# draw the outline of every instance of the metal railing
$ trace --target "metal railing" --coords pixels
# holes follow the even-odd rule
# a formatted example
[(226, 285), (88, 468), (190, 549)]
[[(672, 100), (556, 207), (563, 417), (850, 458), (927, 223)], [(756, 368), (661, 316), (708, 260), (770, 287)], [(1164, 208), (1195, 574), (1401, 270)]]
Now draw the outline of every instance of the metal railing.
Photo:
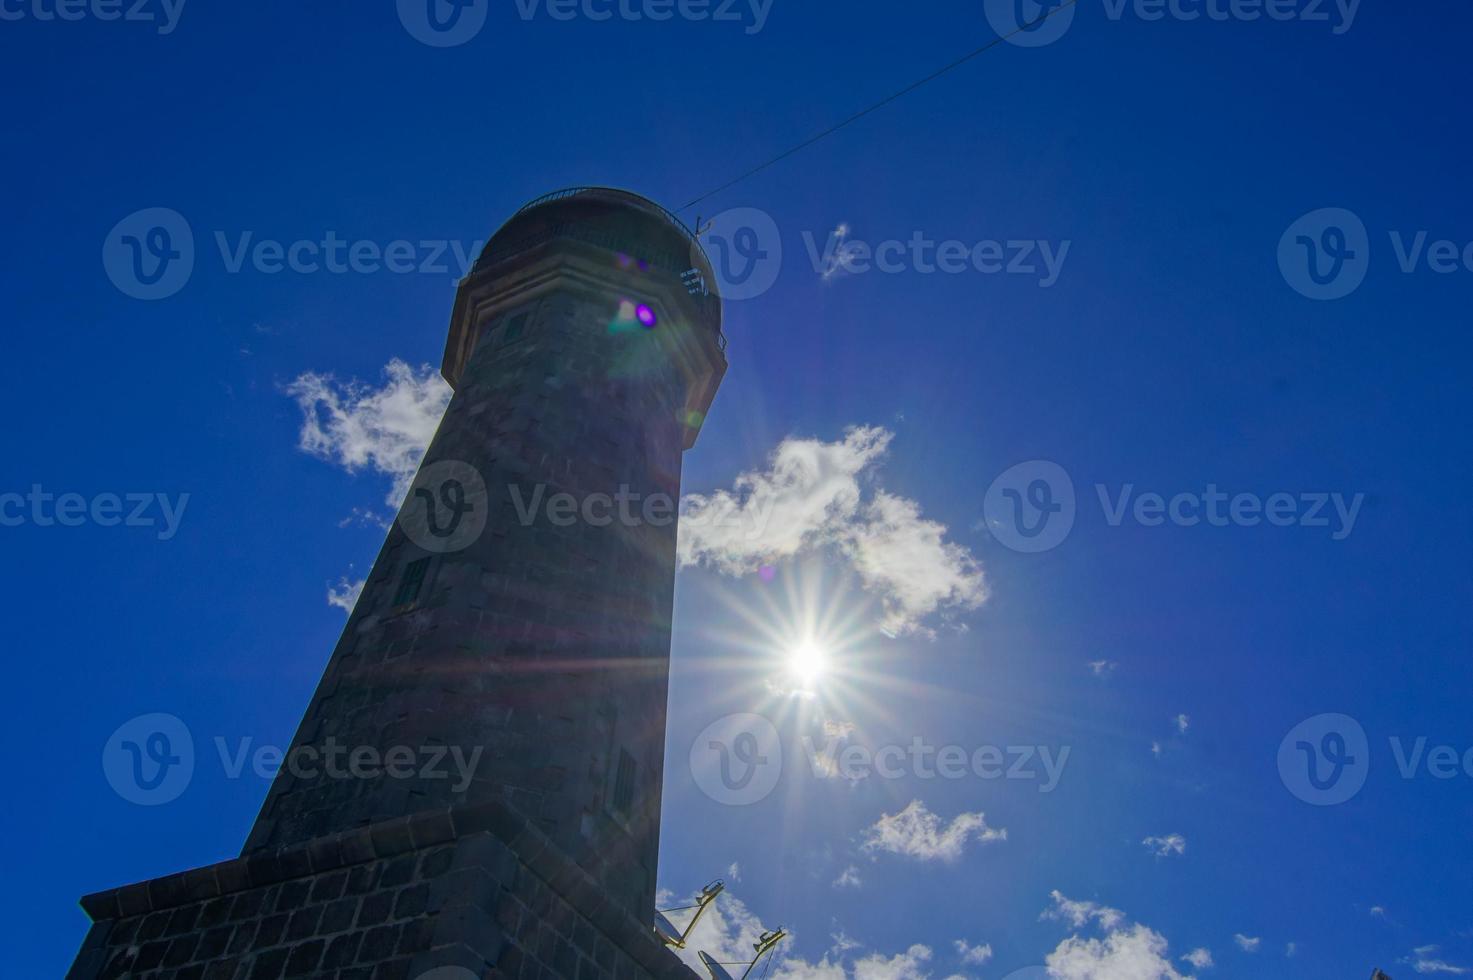
[(679, 218), (672, 212), (655, 202), (636, 193), (618, 188), (595, 186), (582, 186), (562, 189), (545, 194), (523, 205), (515, 214), (519, 215), (531, 209), (547, 203), (592, 193), (612, 195), (624, 199), (641, 208), (660, 216), (676, 228), (690, 244), (694, 245), (709, 266), (710, 261), (696, 234)]

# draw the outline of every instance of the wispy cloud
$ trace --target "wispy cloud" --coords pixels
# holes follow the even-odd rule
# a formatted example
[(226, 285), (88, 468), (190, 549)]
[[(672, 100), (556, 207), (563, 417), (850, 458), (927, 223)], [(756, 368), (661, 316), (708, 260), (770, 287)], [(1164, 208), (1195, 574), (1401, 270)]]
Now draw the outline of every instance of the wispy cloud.
[(1178, 714), (1174, 720), (1176, 726), (1179, 734), (1184, 735), (1187, 733), (1190, 727), (1190, 719), (1188, 715), (1184, 714)]
[(340, 608), (347, 614), (351, 614), (367, 580), (360, 579), (351, 581), (343, 576), (336, 585), (328, 585), (327, 601), (329, 605)]
[(1203, 970), (1214, 966), (1212, 955), (1208, 949), (1199, 947), (1182, 956), (1182, 960), (1188, 962), (1194, 969)]
[(1150, 850), (1158, 857), (1179, 856), (1184, 854), (1186, 847), (1186, 841), (1183, 835), (1175, 833), (1162, 836), (1148, 836), (1142, 842), (1145, 847)]
[(1236, 933), (1233, 938), (1236, 943), (1244, 952), (1255, 953), (1260, 949), (1261, 941), (1260, 937), (1249, 937), (1241, 933)]
[(926, 861), (953, 861), (960, 857), (968, 841), (988, 843), (1006, 840), (1007, 830), (989, 827), (982, 812), (961, 813), (948, 823), (932, 812), (919, 800), (915, 800), (897, 814), (884, 814), (867, 832), (861, 848), (869, 852), (882, 851)]
[(988, 595), (982, 567), (965, 547), (946, 540), (947, 526), (923, 517), (917, 502), (879, 489), (865, 491), (893, 438), (893, 433), (879, 426), (850, 427), (839, 442), (789, 436), (774, 450), (765, 469), (738, 474), (731, 489), (684, 497), (678, 547), (681, 565), (708, 567), (728, 575), (750, 574), (769, 564), (824, 549), (849, 562), (866, 590), (880, 599), (883, 610), (881, 627), (891, 634), (935, 635), (925, 621), (936, 615), (945, 620), (980, 605)]
[(1118, 666), (1118, 662), (1103, 659), (1089, 662), (1088, 666), (1093, 674), (1098, 677), (1107, 675), (1113, 672)]
[(972, 944), (964, 939), (956, 939), (954, 945), (963, 964), (979, 966), (989, 961), (993, 955), (992, 947), (988, 943)]
[(1465, 975), (1473, 972), (1473, 968), (1454, 965), (1438, 957), (1441, 948), (1437, 945), (1424, 945), (1413, 950), (1411, 956), (1403, 958), (1402, 962), (1409, 964), (1417, 973), (1425, 975), (1437, 974), (1452, 975)]
[(302, 410), (303, 420), (298, 445), (304, 451), (354, 472), (364, 469), (390, 476), (391, 487), (385, 502), (397, 509), (449, 402), (452, 389), (429, 364), (415, 368), (396, 357), (384, 368), (385, 383), (376, 386), (354, 380), (340, 381), (332, 375), (309, 372), (300, 375), (284, 388)]
[(1092, 901), (1078, 901), (1067, 898), (1058, 890), (1053, 890), (1049, 895), (1054, 904), (1041, 914), (1041, 919), (1052, 919), (1066, 922), (1076, 928), (1081, 928), (1094, 919), (1105, 930), (1113, 930), (1124, 921), (1124, 912)]
[(862, 879), (860, 875), (859, 870), (856, 866), (850, 865), (844, 869), (834, 881), (833, 886), (837, 888), (859, 888), (862, 884)]

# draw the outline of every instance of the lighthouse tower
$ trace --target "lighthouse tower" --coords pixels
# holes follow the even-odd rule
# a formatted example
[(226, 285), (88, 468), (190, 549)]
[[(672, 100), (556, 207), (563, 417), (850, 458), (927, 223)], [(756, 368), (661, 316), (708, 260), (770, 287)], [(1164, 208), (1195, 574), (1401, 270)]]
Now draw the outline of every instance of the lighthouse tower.
[(659, 205), (626, 191), (581, 187), (546, 195), (521, 208), (491, 239), (457, 293), (442, 369), (454, 393), (239, 858), (208, 868), (90, 896), (82, 903), (95, 922), (72, 976), (219, 975), (323, 975), (368, 965), (407, 977), (439, 966), (463, 966), (477, 976), (690, 977), (650, 933), (656, 877), (681, 456), (693, 445), (726, 368), (720, 303), (704, 253), (688, 229)]

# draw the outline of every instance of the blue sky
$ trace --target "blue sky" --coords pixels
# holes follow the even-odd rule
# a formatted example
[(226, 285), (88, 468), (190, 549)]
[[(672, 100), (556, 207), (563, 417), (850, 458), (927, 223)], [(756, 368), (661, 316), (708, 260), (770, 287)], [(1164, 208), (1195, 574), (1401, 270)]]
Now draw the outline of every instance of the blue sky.
[[(729, 945), (756, 921), (790, 928), (788, 977), (996, 977), (1047, 962), (1059, 977), (1226, 976), (1333, 978), (1473, 971), (1473, 732), (1468, 723), (1470, 609), (1468, 310), (1473, 268), (1463, 39), (1473, 16), (1462, 6), (1316, 5), (1328, 20), (1194, 19), (1083, 0), (1064, 35), (1038, 48), (1006, 44), (683, 215), (756, 207), (770, 217), (783, 251), (770, 289), (726, 306), (730, 369), (685, 473), (685, 491), (709, 498), (741, 488), (781, 517), (753, 537), (703, 532), (678, 579), (660, 879), (678, 898), (720, 875), (730, 884), (702, 942)], [(437, 265), (421, 241), (473, 248), (528, 198), (565, 185), (627, 186), (674, 208), (996, 36), (980, 2), (808, 4), (734, 5), (739, 20), (557, 18), (543, 5), (496, 4), (475, 36), (452, 48), (419, 43), (389, 4), (187, 5), (160, 23), (43, 19), (51, 5), (4, 3), (5, 158), (6, 463), (0, 492), (75, 494), (102, 510), (64, 527), (16, 504), (4, 528), (12, 800), (3, 813), (11, 905), (0, 926), (14, 976), (57, 976), (85, 932), (79, 894), (224, 859), (238, 851), (268, 782), (221, 772), (211, 741), (286, 744), (345, 618), (326, 596), (364, 574), (384, 535), (377, 522), (432, 411), (456, 274), (453, 247), (440, 271), (294, 271), (230, 259), (241, 241), (414, 243), (414, 266)], [(893, 746), (1069, 750), (1056, 786), (1026, 779), (835, 773), (807, 761), (804, 736), (870, 752)], [(155, 711), (180, 717), (200, 750), (193, 782), (167, 805), (137, 806), (112, 789), (100, 760), (118, 726)], [(767, 716), (784, 758), (767, 795), (740, 806), (712, 798), (689, 761), (696, 736), (731, 713)], [(177, 211), (195, 238), (194, 271), (172, 296), (140, 300), (115, 287), (118, 223), (148, 207)], [(1073, 526), (1044, 551), (1010, 524), (1017, 506), (1061, 504), (1060, 471), (1074, 488)], [(802, 691), (785, 659), (824, 610), (827, 668)], [(1299, 741), (1356, 780), (1354, 795), (1330, 806), (1307, 778)], [(1212, 492), (1250, 495), (1222, 522), (1158, 520), (1147, 493), (1201, 518)], [(1340, 285), (1349, 295), (1322, 300), (1303, 260), (1312, 246)], [(153, 495), (138, 521), (109, 526), (107, 496)], [(303, 406), (343, 419), (305, 452)], [(992, 241), (1019, 271), (980, 272), (969, 257)]]

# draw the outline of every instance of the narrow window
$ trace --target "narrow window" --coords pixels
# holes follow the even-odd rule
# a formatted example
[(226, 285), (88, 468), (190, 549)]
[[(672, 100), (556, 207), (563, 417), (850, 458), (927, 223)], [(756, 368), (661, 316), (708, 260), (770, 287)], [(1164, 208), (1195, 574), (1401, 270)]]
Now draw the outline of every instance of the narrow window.
[(613, 810), (626, 817), (631, 813), (635, 786), (636, 763), (627, 750), (621, 749), (613, 795)]
[(393, 603), (396, 606), (406, 605), (415, 601), (419, 596), (428, 567), (431, 558), (425, 557), (412, 562), (406, 566)]
[(501, 340), (503, 344), (510, 343), (521, 337), (529, 317), (529, 313), (523, 312), (509, 318)]

